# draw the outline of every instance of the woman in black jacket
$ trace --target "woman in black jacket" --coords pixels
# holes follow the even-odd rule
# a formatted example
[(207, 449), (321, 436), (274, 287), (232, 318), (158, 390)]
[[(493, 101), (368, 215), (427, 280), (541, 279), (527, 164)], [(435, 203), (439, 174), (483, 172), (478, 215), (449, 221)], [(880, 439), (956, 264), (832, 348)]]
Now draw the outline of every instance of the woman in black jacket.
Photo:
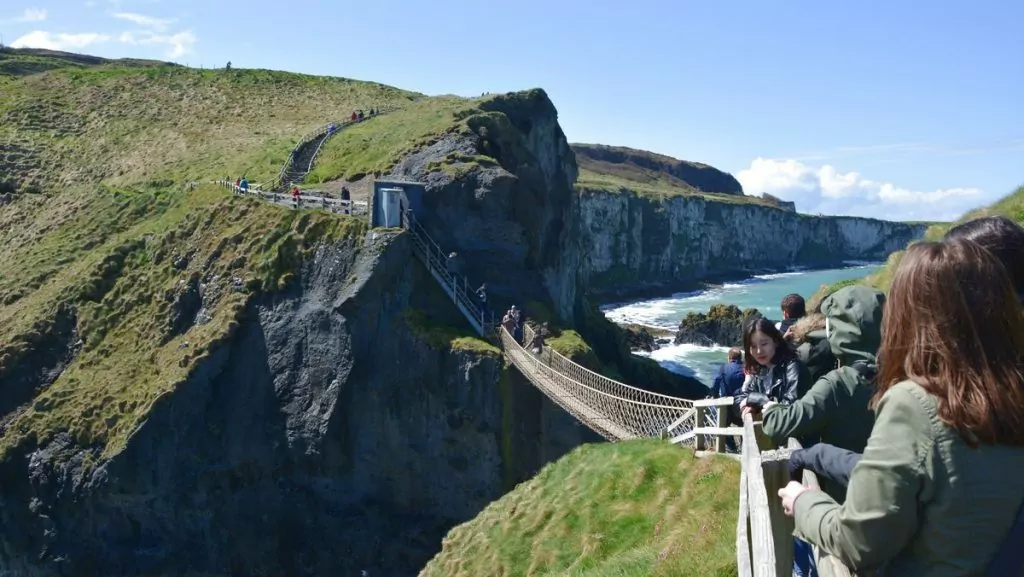
[(742, 389), (734, 399), (735, 406), (741, 410), (746, 407), (758, 412), (768, 402), (791, 404), (810, 388), (810, 375), (795, 353), (772, 322), (763, 318), (758, 318), (747, 325), (743, 332), (744, 366), (747, 378)]

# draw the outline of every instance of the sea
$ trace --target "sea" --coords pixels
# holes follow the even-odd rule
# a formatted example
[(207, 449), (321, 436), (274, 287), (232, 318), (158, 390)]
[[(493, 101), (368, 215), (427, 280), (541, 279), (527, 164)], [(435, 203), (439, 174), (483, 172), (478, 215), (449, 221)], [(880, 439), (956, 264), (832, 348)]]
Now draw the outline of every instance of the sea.
[[(669, 297), (605, 305), (600, 308), (607, 318), (618, 323), (629, 323), (670, 330), (675, 333), (681, 320), (689, 312), (707, 312), (711, 305), (718, 303), (733, 304), (741, 309), (756, 308), (769, 319), (781, 320), (780, 301), (786, 294), (797, 293), (808, 299), (822, 286), (845, 280), (858, 278), (877, 272), (884, 263), (847, 262), (845, 267), (821, 270), (793, 270), (781, 273), (758, 275), (741, 281), (729, 283), (694, 292), (673, 294)], [(650, 357), (670, 371), (696, 378), (709, 386), (719, 366), (726, 359), (727, 347), (713, 347), (690, 344), (662, 344), (659, 349), (649, 353), (637, 351), (633, 354)]]

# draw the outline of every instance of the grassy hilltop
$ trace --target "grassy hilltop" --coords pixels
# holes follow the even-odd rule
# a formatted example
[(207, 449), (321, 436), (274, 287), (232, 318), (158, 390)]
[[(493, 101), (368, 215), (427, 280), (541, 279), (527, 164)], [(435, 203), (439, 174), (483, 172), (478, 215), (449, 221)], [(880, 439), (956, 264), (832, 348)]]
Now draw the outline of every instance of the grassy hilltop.
[[(383, 169), (433, 131), (439, 133), (459, 125), (458, 110), (472, 109), (473, 100), (430, 98), (376, 83), (263, 70), (198, 70), (160, 62), (106, 59), (51, 51), (0, 50), (0, 379), (0, 455), (20, 442), (41, 443), (62, 432), (108, 456), (118, 451), (158, 397), (172, 390), (210, 350), (234, 331), (245, 305), (255, 293), (283, 288), (300, 262), (318, 242), (361, 236), (366, 220), (332, 216), (316, 211), (291, 211), (233, 197), (226, 191), (207, 184), (187, 193), (184, 183), (247, 174), (252, 183), (274, 178), (299, 137), (358, 108), (389, 108), (396, 119), (424, 117), (419, 133), (390, 134), (386, 115), (359, 126), (352, 136), (385, 139), (387, 146), (358, 147), (359, 160), (329, 151), (323, 169), (340, 174), (354, 166), (363, 173)], [(181, 318), (180, 305), (195, 294), (205, 284), (203, 322), (194, 325)], [(64, 357), (73, 360), (51, 385), (36, 392), (29, 384), (43, 377), (26, 373), (61, 364)]]

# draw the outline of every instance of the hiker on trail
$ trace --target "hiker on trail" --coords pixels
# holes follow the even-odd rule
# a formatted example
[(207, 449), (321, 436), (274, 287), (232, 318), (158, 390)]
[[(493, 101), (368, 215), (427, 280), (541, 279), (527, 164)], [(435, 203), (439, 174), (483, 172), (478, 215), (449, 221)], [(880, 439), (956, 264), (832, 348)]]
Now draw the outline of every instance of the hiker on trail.
[(364, 118), (364, 112), (361, 110), (359, 110), (358, 113), (358, 120), (362, 121)]
[(902, 575), (1021, 575), (1024, 487), (1024, 405), (1024, 319), (1011, 278), (997, 257), (974, 242), (954, 237), (938, 242), (920, 242), (909, 246), (895, 273), (888, 297), (878, 356), (881, 362), (871, 403), (876, 421), (862, 456), (850, 475), (845, 502), (840, 505), (828, 494), (791, 482), (778, 492), (785, 512), (794, 517), (797, 534), (858, 573), (881, 567), (887, 577)]
[(239, 183), (239, 186), (241, 190), (245, 193), (247, 193), (249, 188), (249, 184), (246, 177), (244, 176), (243, 176)]
[(301, 200), (301, 192), (298, 186), (294, 186), (291, 192), (294, 207), (297, 208), (300, 206)]
[(734, 405), (744, 413), (751, 412), (759, 414), (766, 402), (773, 402), (788, 405), (796, 401), (810, 386), (808, 372), (772, 322), (764, 318), (756, 318), (745, 326), (743, 333), (744, 367), (748, 375), (741, 390), (734, 398)]
[(806, 306), (804, 298), (798, 294), (793, 293), (785, 296), (782, 300), (780, 306), (783, 316), (783, 320), (775, 325), (781, 334), (785, 335), (791, 326), (806, 315)]
[[(807, 393), (790, 405), (784, 406), (768, 403), (762, 408), (762, 425), (764, 433), (778, 443), (783, 443), (790, 437), (822, 442), (855, 452), (863, 451), (874, 424), (874, 414), (868, 407), (878, 370), (876, 357), (881, 340), (881, 329), (886, 296), (880, 291), (861, 284), (842, 288), (822, 301), (821, 310), (826, 320), (825, 337), (840, 365), (815, 382)], [(845, 498), (845, 488), (824, 481), (821, 487), (841, 503)]]
[(233, 191), (236, 195), (240, 194), (241, 178), (239, 178), (235, 180)]
[(351, 122), (355, 122), (358, 120), (358, 116), (356, 112), (354, 110), (350, 118)]
[(340, 199), (344, 201), (350, 201), (350, 192), (346, 185), (341, 188), (340, 197)]
[(992, 216), (973, 220), (952, 228), (946, 233), (945, 238), (961, 238), (972, 241), (993, 254), (1006, 268), (1020, 303), (1024, 306), (1024, 228), (1004, 216)]
[(328, 127), (327, 128), (327, 134), (328, 136), (332, 134), (334, 132), (335, 128), (335, 127), (334, 123), (329, 123)]

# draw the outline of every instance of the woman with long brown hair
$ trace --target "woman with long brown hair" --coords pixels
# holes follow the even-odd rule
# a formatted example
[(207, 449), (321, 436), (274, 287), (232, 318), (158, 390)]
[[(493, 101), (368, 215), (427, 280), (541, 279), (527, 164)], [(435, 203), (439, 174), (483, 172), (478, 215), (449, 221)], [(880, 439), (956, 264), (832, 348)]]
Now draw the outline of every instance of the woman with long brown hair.
[(1004, 265), (993, 254), (969, 240), (955, 238), (915, 244), (909, 248), (894, 277), (884, 315), (876, 391), (872, 401), (877, 417), (868, 444), (850, 479), (846, 501), (840, 506), (822, 491), (811, 491), (794, 482), (780, 491), (785, 511), (794, 515), (798, 534), (857, 571), (884, 567), (885, 575), (950, 576), (986, 575), (998, 555), (1020, 549), (1020, 544), (1005, 544), (1024, 501), (1024, 347), (1024, 315)]

